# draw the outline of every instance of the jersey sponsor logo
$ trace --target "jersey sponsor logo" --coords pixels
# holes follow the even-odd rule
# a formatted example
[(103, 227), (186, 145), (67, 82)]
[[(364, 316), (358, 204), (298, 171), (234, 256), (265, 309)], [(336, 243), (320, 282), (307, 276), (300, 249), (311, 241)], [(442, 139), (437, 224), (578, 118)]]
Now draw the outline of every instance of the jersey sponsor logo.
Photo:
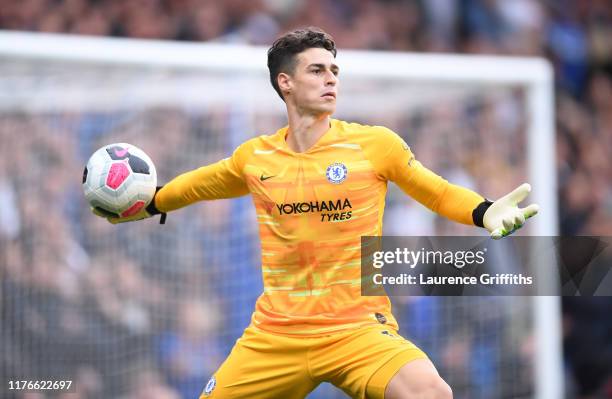
[(331, 211), (344, 210), (348, 208), (353, 209), (349, 199), (345, 198), (344, 200), (340, 199), (336, 200), (303, 202), (276, 204), (278, 210), (281, 215), (287, 215), (291, 214), (315, 212)]
[(321, 214), (321, 221), (336, 221), (347, 220), (352, 217), (352, 206), (348, 198), (335, 200), (286, 203), (276, 204), (276, 207), (280, 215), (290, 215), (320, 212)]
[(326, 176), (328, 181), (334, 184), (339, 184), (343, 182), (346, 178), (348, 173), (347, 167), (342, 163), (336, 163), (329, 165), (326, 171)]
[(203, 395), (206, 397), (207, 397), (212, 393), (216, 386), (216, 380), (215, 376), (212, 376), (206, 385), (203, 391)]

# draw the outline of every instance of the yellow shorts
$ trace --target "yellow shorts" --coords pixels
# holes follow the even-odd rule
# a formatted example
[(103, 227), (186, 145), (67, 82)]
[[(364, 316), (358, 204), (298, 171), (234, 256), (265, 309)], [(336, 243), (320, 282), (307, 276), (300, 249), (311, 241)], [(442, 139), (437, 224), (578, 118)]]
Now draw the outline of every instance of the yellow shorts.
[(251, 326), (247, 328), (232, 350), (229, 356), (206, 385), (199, 399), (226, 399), (231, 398), (268, 399), (284, 399), (303, 398), (322, 382), (329, 382), (342, 390), (353, 398), (383, 398), (386, 385), (403, 365), (415, 359), (428, 358), (425, 354), (411, 342), (401, 337), (392, 329), (383, 325), (370, 325), (359, 329), (316, 338), (289, 337), (267, 333)]

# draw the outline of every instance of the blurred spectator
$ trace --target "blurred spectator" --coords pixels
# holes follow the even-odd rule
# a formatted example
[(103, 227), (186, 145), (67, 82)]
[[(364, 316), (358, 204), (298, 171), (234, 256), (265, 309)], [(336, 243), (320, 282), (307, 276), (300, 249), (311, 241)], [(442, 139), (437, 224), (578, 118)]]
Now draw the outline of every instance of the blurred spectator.
[(158, 371), (152, 368), (145, 367), (139, 371), (130, 379), (129, 383), (131, 388), (129, 392), (126, 396), (119, 398), (132, 399), (179, 399), (182, 397), (176, 391), (164, 383), (163, 379)]
[[(612, 362), (612, 347), (608, 344), (612, 338), (612, 322), (608, 316), (612, 310), (612, 302), (606, 297), (577, 298), (567, 297), (563, 299), (564, 311), (564, 347), (568, 363), (574, 376), (578, 397), (591, 398), (609, 398), (612, 393), (612, 375), (610, 366)], [(587, 324), (592, 328), (583, 328)], [(593, 323), (593, 320), (598, 320), (598, 323)]]
[(210, 304), (192, 301), (185, 301), (179, 308), (175, 326), (160, 335), (156, 349), (159, 353), (159, 358), (167, 380), (180, 394), (181, 398), (191, 398), (198, 397), (202, 390), (206, 380), (211, 376), (224, 359), (225, 353), (221, 352), (219, 342), (212, 338), (220, 326), (219, 314), (215, 307)]

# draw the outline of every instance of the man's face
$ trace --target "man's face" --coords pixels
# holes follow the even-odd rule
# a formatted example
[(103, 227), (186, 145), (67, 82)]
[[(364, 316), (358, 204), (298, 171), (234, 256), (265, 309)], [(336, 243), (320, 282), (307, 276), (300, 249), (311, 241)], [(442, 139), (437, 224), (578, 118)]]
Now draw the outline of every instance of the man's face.
[(339, 81), (338, 78), (339, 67), (334, 63), (335, 59), (332, 53), (322, 48), (311, 48), (297, 55), (297, 62), (294, 70), (292, 74), (288, 75), (285, 82), (290, 91), (290, 98), (285, 98), (297, 105), (297, 109), (306, 113), (319, 114), (332, 114), (335, 112)]

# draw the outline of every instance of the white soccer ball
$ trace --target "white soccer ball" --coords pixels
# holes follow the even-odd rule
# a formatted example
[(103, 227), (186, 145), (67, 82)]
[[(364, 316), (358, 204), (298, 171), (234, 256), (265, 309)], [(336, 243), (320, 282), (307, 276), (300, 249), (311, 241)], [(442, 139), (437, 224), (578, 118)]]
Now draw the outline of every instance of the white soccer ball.
[(83, 188), (85, 196), (90, 205), (103, 214), (115, 217), (125, 217), (132, 216), (148, 205), (153, 198), (156, 190), (157, 178), (155, 166), (150, 158), (144, 151), (133, 145), (125, 143), (113, 143), (105, 146), (94, 152), (87, 162), (83, 176)]

